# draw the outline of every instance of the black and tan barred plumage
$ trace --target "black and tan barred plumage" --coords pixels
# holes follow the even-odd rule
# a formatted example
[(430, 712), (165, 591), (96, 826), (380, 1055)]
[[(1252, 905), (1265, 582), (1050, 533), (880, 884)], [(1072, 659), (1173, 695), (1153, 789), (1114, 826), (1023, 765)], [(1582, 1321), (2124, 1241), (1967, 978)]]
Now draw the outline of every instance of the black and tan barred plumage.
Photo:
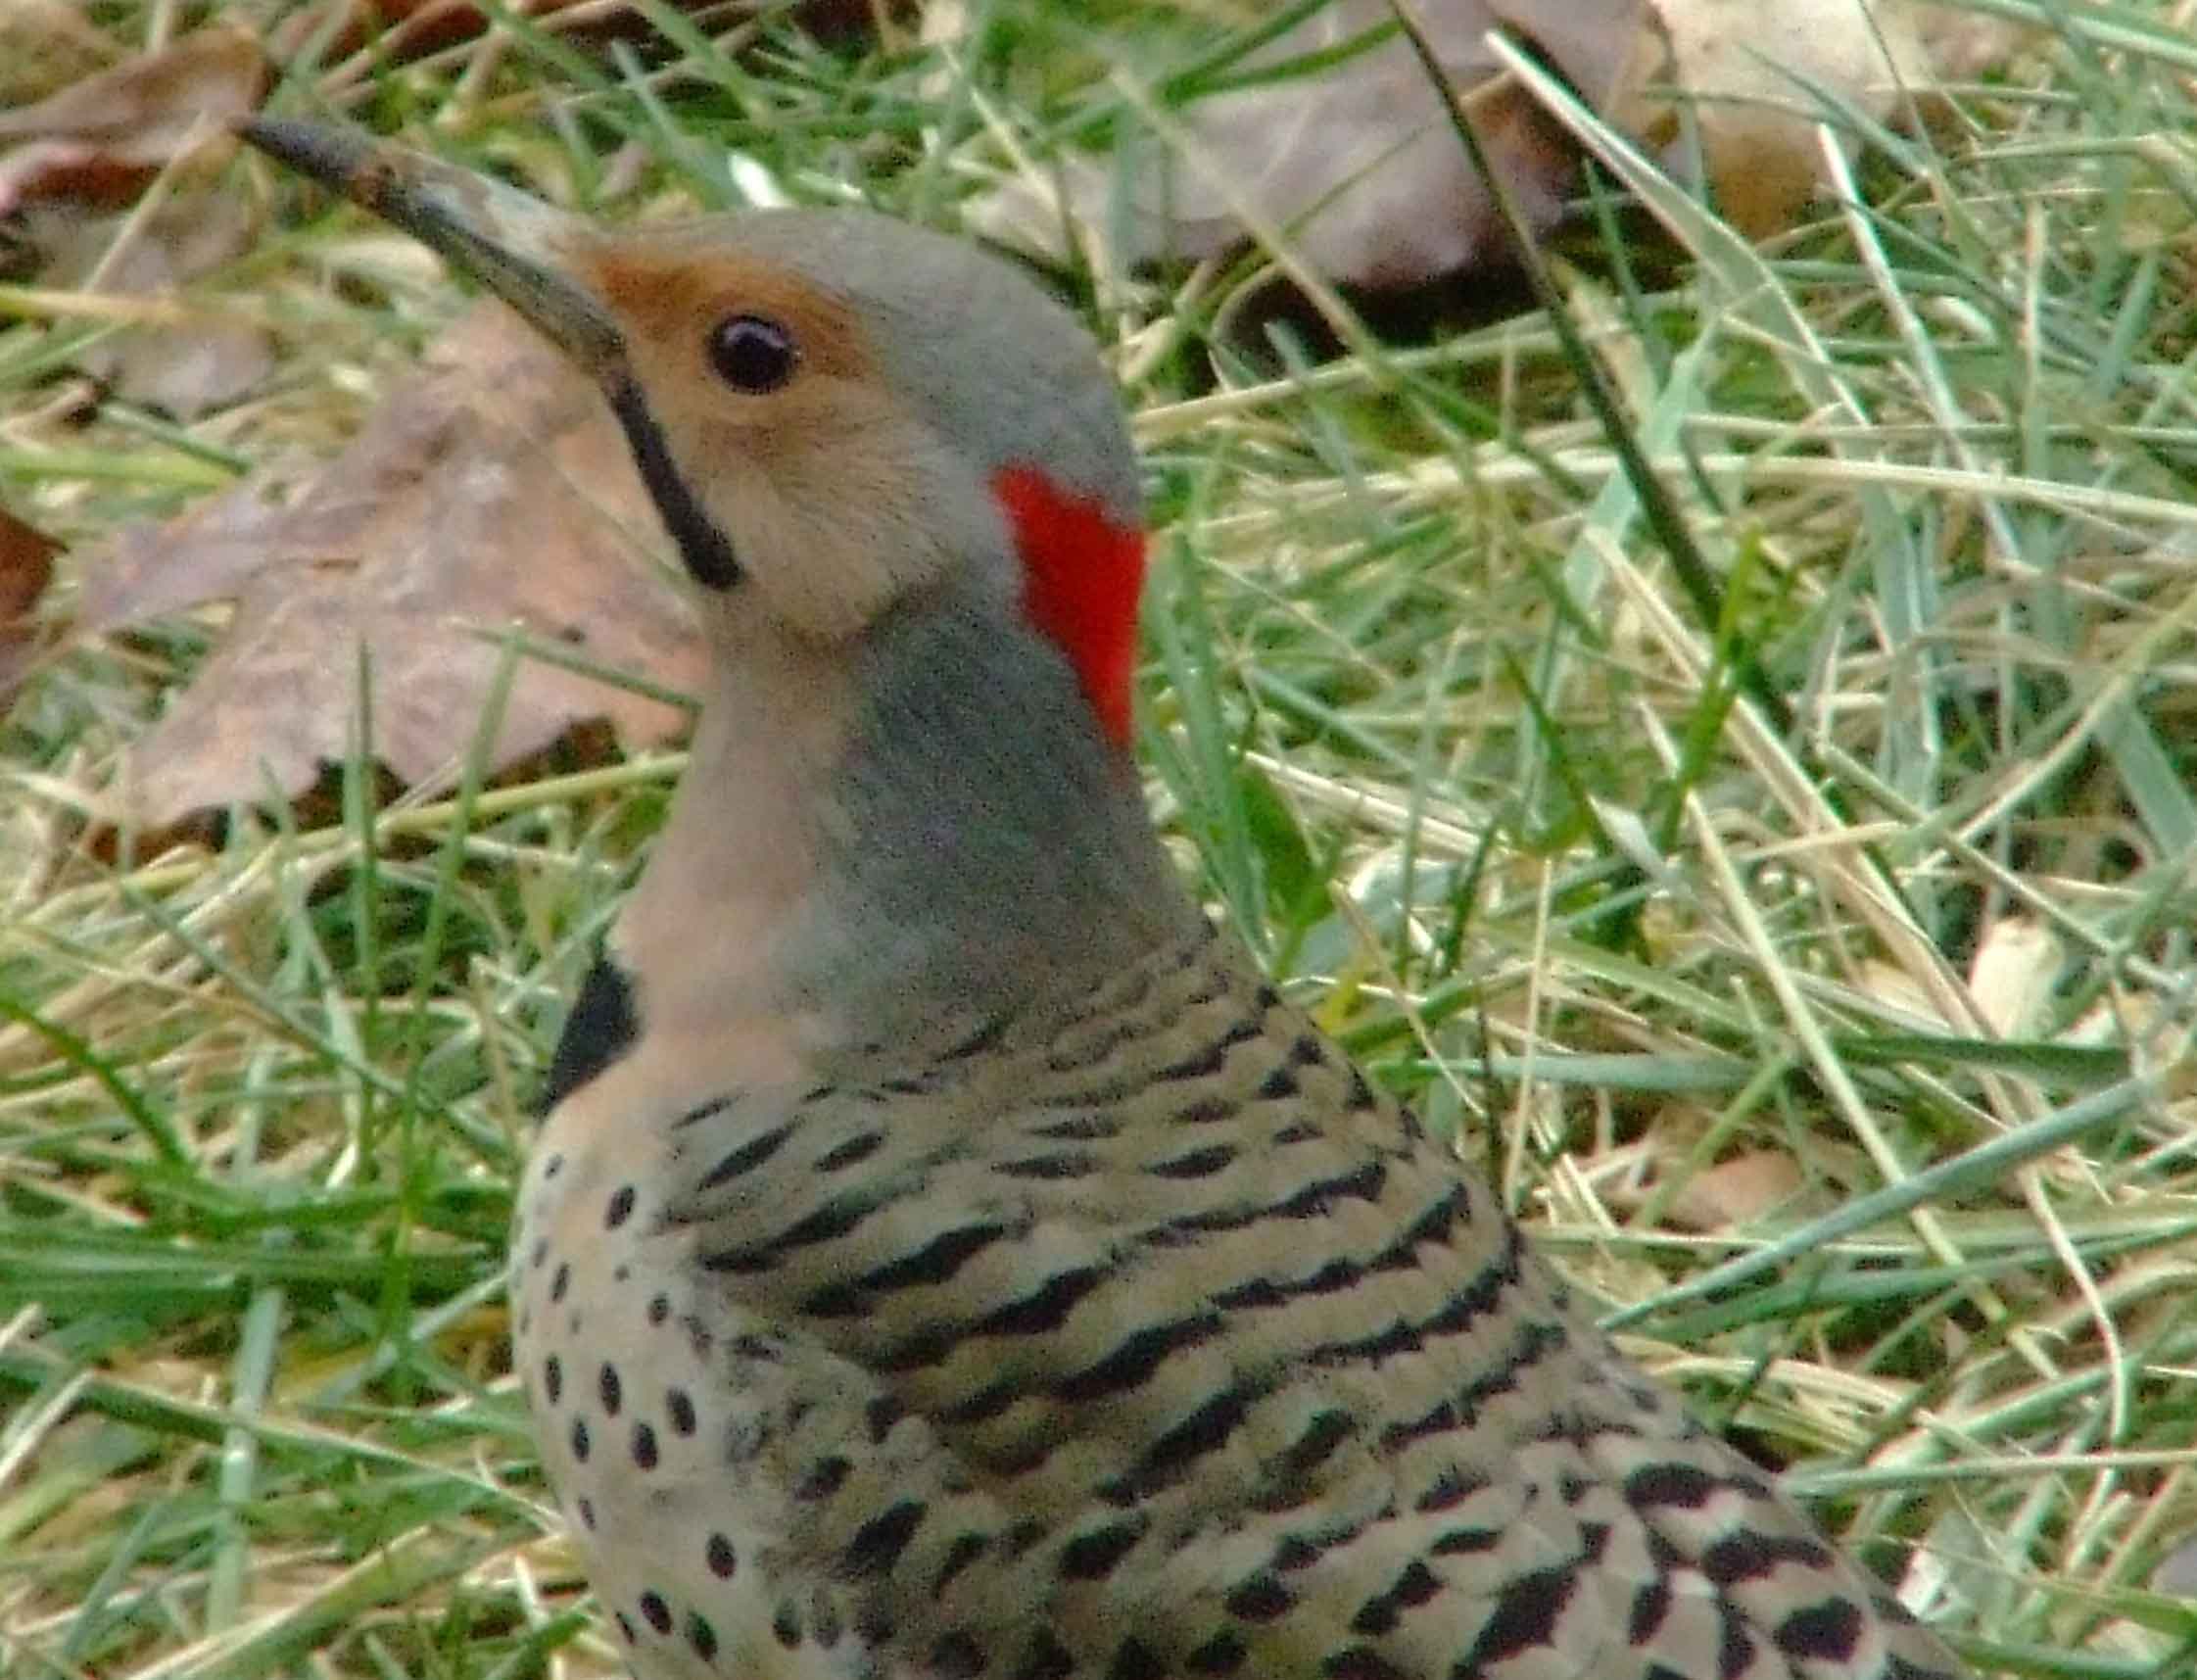
[(1332, 1680), (1730, 1680), (1948, 1676), (1955, 1665), (1776, 1494), (1765, 1475), (1699, 1428), (1583, 1320), (1481, 1184), (1256, 977), (1229, 940), (1203, 935), (1072, 998), (1036, 999), (1001, 1019), (957, 1021), (929, 1045), (854, 1053), (816, 1081), (699, 1094), (662, 1127), (599, 1125), (582, 1087), (543, 1142), (521, 1230), (522, 1357), (557, 1481), (641, 1672), (1049, 1676), (1302, 1676)]

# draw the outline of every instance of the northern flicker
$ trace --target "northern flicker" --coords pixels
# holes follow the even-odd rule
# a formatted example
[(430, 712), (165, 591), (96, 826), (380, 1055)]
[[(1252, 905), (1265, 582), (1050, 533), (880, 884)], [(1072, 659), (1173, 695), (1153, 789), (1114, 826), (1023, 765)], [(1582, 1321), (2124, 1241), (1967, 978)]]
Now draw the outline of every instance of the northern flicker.
[(261, 120), (252, 142), (406, 228), (521, 313), (600, 385), (693, 584), (716, 657), (679, 800), (554, 1054), (547, 1119), (520, 1190), (510, 1280), (515, 1347), (549, 1470), (600, 1600), (640, 1676), (1399, 1680), (1952, 1680), (1960, 1666), (1743, 1459), (1611, 1348), (1480, 1181), (1291, 1006), (1185, 893), (1149, 824), (1130, 751), (1130, 678), (1142, 552), (1137, 462), (1092, 345), (1072, 317), (1011, 267), (954, 240), (856, 210), (754, 212), (673, 226), (602, 229), (494, 182), (351, 133)]

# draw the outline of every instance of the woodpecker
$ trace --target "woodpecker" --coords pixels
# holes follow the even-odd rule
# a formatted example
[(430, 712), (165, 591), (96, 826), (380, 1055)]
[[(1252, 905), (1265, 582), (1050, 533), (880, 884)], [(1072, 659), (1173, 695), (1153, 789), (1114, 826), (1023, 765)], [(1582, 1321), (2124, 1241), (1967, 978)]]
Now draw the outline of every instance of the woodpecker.
[(676, 805), (563, 1033), (517, 1208), (510, 1277), (515, 1351), (550, 1480), (632, 1668), (645, 1678), (939, 1676), (941, 1680), (1956, 1680), (1957, 1661), (1745, 1461), (1612, 1348), (1478, 1177), (1293, 1007), (1185, 891), (1149, 823), (1131, 751), (1131, 676), (1144, 549), (1137, 461), (1093, 345), (1072, 316), (1012, 267), (957, 240), (852, 209), (753, 212), (654, 227), (598, 227), (494, 181), (351, 132), (262, 119), (250, 141), (406, 229), (516, 311), (600, 387), (693, 585), (714, 652), (710, 685)]

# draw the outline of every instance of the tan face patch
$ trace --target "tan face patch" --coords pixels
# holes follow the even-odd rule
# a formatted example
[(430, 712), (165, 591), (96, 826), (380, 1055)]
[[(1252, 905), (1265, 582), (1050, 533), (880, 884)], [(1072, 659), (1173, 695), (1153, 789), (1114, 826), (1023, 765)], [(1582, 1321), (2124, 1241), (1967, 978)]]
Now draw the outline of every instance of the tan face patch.
[(710, 332), (722, 320), (740, 313), (761, 316), (782, 326), (799, 347), (803, 374), (873, 381), (879, 374), (847, 304), (784, 266), (727, 251), (706, 257), (605, 249), (593, 252), (581, 266), (582, 278), (618, 317), (634, 347), (675, 355), (684, 346), (691, 377), (715, 379), (706, 356)]
[[(631, 369), (698, 504), (725, 534), (765, 608), (804, 635), (833, 640), (860, 633), (894, 601), (972, 554), (1001, 545), (1004, 525), (973, 463), (962, 459), (907, 394), (892, 387), (850, 300), (783, 265), (723, 248), (711, 253), (645, 247), (591, 252), (579, 265), (585, 281), (618, 320)], [(786, 384), (761, 394), (734, 389), (711, 363), (710, 339), (721, 322), (738, 315), (761, 316), (789, 336), (798, 360)]]

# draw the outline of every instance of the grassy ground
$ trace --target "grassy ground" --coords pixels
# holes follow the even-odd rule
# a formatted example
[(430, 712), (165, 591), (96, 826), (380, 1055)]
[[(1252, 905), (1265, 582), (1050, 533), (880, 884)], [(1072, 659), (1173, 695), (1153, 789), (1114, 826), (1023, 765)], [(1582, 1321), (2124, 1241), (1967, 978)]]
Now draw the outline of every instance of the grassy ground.
[[(1549, 1253), (1615, 1317), (1631, 1349), (1763, 1456), (1988, 1672), (2166, 1678), (2197, 1663), (2197, 1142), (2190, 1036), (2197, 843), (2197, 53), (2171, 33), (2186, 5), (2088, 6), (1932, 137), (1887, 139), (1859, 166), (1864, 201), (1759, 257), (1680, 197), (1574, 235), (1568, 301), (1722, 606), (1703, 616), (1545, 315), (1506, 318), (1386, 358), (1273, 381), (1210, 330), (1240, 275), (1218, 270), (1108, 310), (1161, 512), (1143, 679), (1152, 800), (1205, 885), (1300, 997), (1493, 1173)], [(571, 987), (661, 813), (676, 755), (381, 808), (357, 766), (324, 824), (238, 812), (222, 843), (114, 866), (83, 838), (85, 799), (210, 642), (207, 623), (70, 655), (19, 701), (0, 748), (0, 1674), (499, 1676), (615, 1671), (545, 1500), (504, 1349), (501, 1240), (533, 1087)], [(635, 135), (656, 156), (612, 210), (691, 184), (662, 124), (738, 148), (796, 198), (856, 186), (888, 207), (937, 216), (973, 166), (1112, 92), (990, 69), (982, 116), (943, 95), (932, 61), (796, 50), (604, 70), (523, 40), (495, 64), (463, 52), (388, 78), (361, 115), (463, 154), (558, 173), (540, 119), (594, 152)], [(193, 467), (353, 426), (457, 300), (427, 273), (331, 276), (328, 254), (357, 221), (282, 187), (291, 229), (227, 278), (281, 322), (290, 360), (263, 400), (202, 423)], [(71, 432), (38, 383), (74, 328), (0, 329), (0, 482), (21, 510), (74, 540), (185, 504), (175, 442), (113, 410)]]

